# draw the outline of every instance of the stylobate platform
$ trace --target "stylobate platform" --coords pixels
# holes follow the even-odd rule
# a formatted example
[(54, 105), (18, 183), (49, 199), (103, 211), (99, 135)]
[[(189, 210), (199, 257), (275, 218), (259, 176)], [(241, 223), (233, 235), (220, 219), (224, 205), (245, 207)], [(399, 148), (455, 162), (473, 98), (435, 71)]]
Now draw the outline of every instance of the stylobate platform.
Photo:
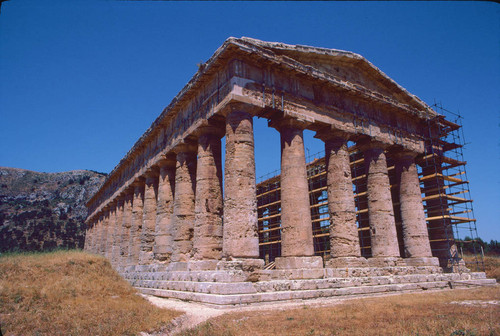
[(302, 300), (329, 297), (341, 297), (436, 289), (483, 286), (494, 286), (497, 282), (493, 279), (487, 279), (484, 272), (443, 273), (439, 267), (431, 266), (414, 267), (410, 266), (395, 267), (329, 268), (310, 270), (304, 269), (282, 270), (254, 270), (250, 271), (238, 270), (167, 271), (163, 265), (149, 265), (147, 266), (133, 266), (119, 270), (124, 278), (142, 293), (162, 297), (199, 302), (220, 307), (295, 300)]

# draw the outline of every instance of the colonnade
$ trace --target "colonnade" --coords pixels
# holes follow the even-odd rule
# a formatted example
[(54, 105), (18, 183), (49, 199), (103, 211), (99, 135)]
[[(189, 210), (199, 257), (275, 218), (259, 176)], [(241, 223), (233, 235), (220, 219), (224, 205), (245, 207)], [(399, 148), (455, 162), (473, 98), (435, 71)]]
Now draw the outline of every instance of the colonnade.
[[(259, 258), (253, 124), (253, 115), (242, 108), (231, 109), (225, 117), (225, 125), (211, 125), (198, 128), (190, 141), (185, 140), (155, 164), (89, 222), (85, 244), (86, 250), (107, 256), (116, 266), (148, 265), (154, 263), (202, 263), (206, 269), (214, 269), (220, 260), (246, 260)], [(351, 134), (329, 128), (317, 132), (316, 137), (324, 141), (326, 154), (328, 203), (330, 215), (330, 235), (331, 257), (326, 267), (408, 265), (437, 265), (437, 260), (431, 254), (414, 153), (401, 149), (388, 148), (385, 144), (369, 138), (353, 138)], [(285, 117), (269, 123), (281, 133), (281, 258), (277, 259), (277, 268), (324, 267), (314, 255), (313, 239), (303, 138), (303, 131), (308, 125), (293, 118)], [(347, 141), (356, 141), (358, 147), (364, 154), (367, 179), (367, 191), (372, 257), (368, 259), (361, 257), (356, 220), (356, 215)], [(400, 256), (386, 158), (387, 152), (395, 161), (399, 192), (405, 256)], [(221, 138), (226, 135), (225, 170), (221, 168)]]

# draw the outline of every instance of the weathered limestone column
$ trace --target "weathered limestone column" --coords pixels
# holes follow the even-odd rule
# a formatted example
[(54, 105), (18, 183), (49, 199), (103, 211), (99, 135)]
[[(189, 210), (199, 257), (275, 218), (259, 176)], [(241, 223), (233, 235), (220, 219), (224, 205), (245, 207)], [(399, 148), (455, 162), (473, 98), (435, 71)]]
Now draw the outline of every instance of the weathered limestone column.
[(105, 257), (109, 260), (111, 261), (112, 247), (113, 249), (114, 239), (114, 234), (116, 222), (116, 202), (114, 201), (110, 204), (109, 211), (108, 222), (108, 226), (106, 238)]
[(276, 120), (272, 122), (271, 126), (276, 128), (280, 132), (281, 142), (281, 257), (275, 258), (276, 268), (318, 268), (323, 266), (321, 256), (314, 257), (314, 250), (309, 195), (303, 138), (303, 129), (307, 126), (292, 118)]
[(97, 254), (100, 254), (101, 239), (102, 223), (103, 218), (102, 217), (102, 211), (100, 211), (97, 215), (97, 217), (95, 225), (95, 238), (93, 246), (93, 252)]
[(387, 164), (384, 149), (384, 145), (374, 141), (360, 144), (360, 147), (364, 153), (365, 166), (367, 177), (368, 212), (370, 227), (372, 258), (368, 259), (369, 263), (375, 266), (392, 266), (401, 263), (400, 255), (397, 237), (389, 178)]
[(327, 177), (327, 182), (328, 204), (330, 219), (330, 225), (329, 229), (330, 237), (330, 251), (331, 259), (325, 264), (329, 267), (363, 266), (367, 265), (365, 258), (361, 257), (361, 254), (358, 231), (356, 223), (356, 212), (350, 163), (350, 158), (347, 143), (349, 139), (349, 135), (340, 131), (329, 129), (319, 133), (315, 136), (325, 142), (325, 154)]
[(193, 259), (200, 262), (196, 263), (197, 267), (205, 269), (215, 269), (217, 261), (221, 260), (222, 254), (222, 234), (223, 228), (222, 223), (223, 205), (222, 182), (221, 147), (221, 140), (224, 130), (211, 126), (203, 126), (198, 130), (199, 134), (198, 143), (198, 157), (196, 173), (196, 184), (195, 215), (193, 245)]
[(119, 196), (116, 201), (116, 211), (114, 236), (111, 257), (111, 261), (113, 265), (118, 265), (120, 256), (120, 248), (122, 236), (123, 219), (124, 197)]
[(144, 194), (144, 179), (140, 178), (133, 183), (134, 190), (132, 206), (132, 217), (130, 231), (129, 247), (128, 260), (128, 265), (133, 266), (137, 265), (139, 261), (140, 239), (140, 235), (142, 231), (143, 204)]
[(85, 251), (89, 251), (90, 246), (91, 234), (91, 224), (92, 223), (88, 222), (86, 224), (85, 238), (84, 245), (84, 249)]
[(173, 238), (173, 249), (171, 258), (172, 262), (188, 262), (191, 256), (194, 225), (195, 184), (196, 178), (196, 145), (184, 143), (175, 148), (177, 162), (176, 165), (175, 184), (174, 207), (174, 222), (172, 234)]
[(125, 189), (123, 197), (124, 197), (122, 221), (121, 240), (119, 256), (119, 265), (122, 267), (128, 266), (129, 251), (130, 237), (130, 233), (132, 222), (132, 214), (133, 196), (134, 196), (133, 189)]
[(165, 159), (160, 160), (157, 164), (159, 168), (159, 174), (156, 215), (155, 238), (154, 248), (153, 246), (154, 259), (167, 264), (170, 260), (172, 252), (172, 233), (174, 201), (175, 175), (175, 171), (176, 159), (170, 156)]
[(142, 230), (140, 238), (140, 249), (139, 264), (145, 265), (147, 264), (151, 264), (153, 260), (153, 246), (155, 237), (157, 202), (158, 180), (158, 173), (156, 169), (148, 171), (145, 175), (146, 179), (145, 182), (144, 201)]
[(91, 223), (90, 230), (90, 241), (89, 250), (91, 253), (95, 253), (96, 236), (97, 236), (96, 232), (97, 220), (96, 218), (93, 218)]
[(101, 223), (101, 231), (100, 240), (99, 253), (103, 256), (105, 256), (106, 252), (107, 244), (107, 235), (109, 224), (109, 206), (106, 206), (103, 210), (103, 215)]
[(400, 208), (402, 223), (403, 236), (405, 256), (405, 262), (410, 265), (431, 265), (438, 266), (439, 262), (437, 258), (432, 258), (432, 254), (430, 246), (422, 200), (419, 180), (415, 160), (417, 153), (413, 153), (406, 151), (400, 151), (393, 156), (395, 163), (396, 175), (399, 186)]
[(86, 224), (85, 222), (85, 232), (84, 247), (84, 251), (87, 251), (88, 249), (88, 247), (90, 228), (88, 221)]
[(226, 116), (226, 146), (224, 178), (224, 202), (223, 249), (223, 256), (228, 259), (241, 258), (259, 258), (259, 252), (257, 206), (255, 176), (254, 141), (253, 132), (253, 116), (242, 109), (235, 108)]

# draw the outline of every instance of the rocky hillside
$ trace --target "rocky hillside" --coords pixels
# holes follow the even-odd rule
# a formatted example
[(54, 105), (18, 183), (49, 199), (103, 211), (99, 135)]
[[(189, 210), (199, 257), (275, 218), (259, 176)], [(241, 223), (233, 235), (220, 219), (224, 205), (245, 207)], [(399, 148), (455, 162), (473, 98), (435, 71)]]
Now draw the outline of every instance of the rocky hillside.
[(66, 248), (83, 247), (84, 239), (84, 226), (83, 222), (87, 213), (85, 203), (98, 189), (104, 181), (106, 174), (91, 171), (81, 170), (59, 173), (42, 173), (21, 169), (0, 167), (0, 252), (13, 251), (36, 251), (53, 249), (57, 247)]

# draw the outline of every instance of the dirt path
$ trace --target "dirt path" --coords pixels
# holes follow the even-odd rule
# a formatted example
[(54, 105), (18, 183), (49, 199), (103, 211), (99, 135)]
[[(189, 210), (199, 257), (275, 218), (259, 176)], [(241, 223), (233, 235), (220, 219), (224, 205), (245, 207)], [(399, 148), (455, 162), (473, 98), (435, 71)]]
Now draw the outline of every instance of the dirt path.
[(184, 314), (174, 319), (169, 329), (158, 333), (150, 334), (141, 332), (141, 336), (173, 336), (185, 330), (196, 327), (197, 325), (206, 321), (211, 318), (232, 312), (274, 310), (280, 310), (301, 307), (305, 305), (324, 306), (335, 305), (346, 301), (346, 299), (326, 298), (303, 301), (287, 302), (281, 302), (238, 307), (214, 308), (201, 304), (171, 299), (164, 298), (141, 294), (153, 304), (161, 308), (170, 309), (184, 312)]
[[(155, 336), (166, 335), (174, 335), (184, 330), (192, 328), (209, 319), (223, 314), (231, 310), (213, 308), (200, 304), (171, 299), (162, 298), (149, 295), (142, 295), (153, 304), (161, 308), (170, 309), (184, 312), (184, 314), (174, 319), (172, 322), (171, 328), (165, 332), (152, 334)], [(150, 334), (142, 333), (142, 336), (152, 335)]]

